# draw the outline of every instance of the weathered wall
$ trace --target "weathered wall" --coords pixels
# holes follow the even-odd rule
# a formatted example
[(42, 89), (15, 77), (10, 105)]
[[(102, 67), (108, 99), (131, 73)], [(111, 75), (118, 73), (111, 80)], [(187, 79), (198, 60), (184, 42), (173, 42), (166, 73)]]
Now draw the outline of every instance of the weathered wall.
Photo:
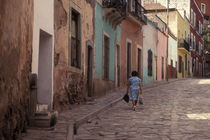
[[(107, 87), (113, 87), (114, 82), (115, 78), (115, 48), (116, 42), (120, 42), (120, 29), (119, 25), (115, 30), (109, 23), (103, 19), (103, 10), (102, 6), (98, 3), (96, 3), (95, 12), (95, 53), (94, 73), (94, 92), (95, 96), (96, 94), (100, 95), (104, 93), (109, 89), (102, 85), (106, 85), (107, 83)], [(103, 71), (102, 67), (103, 63), (103, 57), (102, 53), (103, 43), (103, 34), (105, 33), (110, 37), (109, 52), (109, 81), (107, 81), (102, 79), (103, 75)]]
[(30, 91), (29, 90), (29, 77), (31, 70), (31, 60), (32, 38), (33, 14), (33, 0), (23, 0), (19, 1), (7, 0), (0, 0), (0, 48), (0, 113), (1, 111), (0, 120), (0, 138), (4, 138), (8, 140), (12, 140), (17, 139), (24, 127), (24, 124), (27, 120), (28, 108)]
[[(156, 50), (157, 44), (157, 38), (158, 40), (157, 32), (157, 28), (153, 23), (152, 24), (150, 20), (149, 22), (148, 20), (147, 25), (143, 26), (143, 82), (146, 83), (152, 82), (155, 78), (156, 71), (155, 60), (155, 56), (157, 56), (157, 48)], [(148, 50), (151, 50), (153, 54), (153, 74), (152, 76), (148, 76)]]
[[(70, 104), (78, 103), (84, 101), (84, 99), (87, 95), (86, 84), (87, 78), (86, 80), (87, 75), (86, 70), (86, 42), (88, 40), (94, 44), (94, 21), (95, 1), (86, 0), (82, 1), (78, 0), (55, 0), (55, 50), (54, 65), (55, 63), (54, 72), (54, 87), (55, 91), (54, 100), (54, 107), (59, 110), (63, 109), (68, 108)], [(82, 47), (81, 54), (81, 69), (74, 68), (69, 65), (69, 53), (70, 45), (69, 47), (70, 41), (69, 42), (70, 34), (70, 11), (72, 7), (80, 10), (81, 18), (81, 49)]]
[[(167, 38), (165, 34), (158, 30), (158, 36), (157, 51), (157, 80), (161, 80), (165, 80), (166, 76), (166, 64), (167, 48)], [(162, 58), (164, 58), (163, 67), (164, 74), (164, 78), (162, 79)]]
[[(141, 50), (142, 48), (143, 43), (142, 38), (142, 27), (130, 19), (129, 18), (125, 18), (127, 19), (123, 21), (121, 25), (121, 61), (120, 77), (121, 81), (121, 86), (126, 86), (127, 84), (127, 42), (125, 41), (130, 40), (132, 43), (132, 47), (131, 45), (132, 53), (132, 67), (131, 71), (136, 70), (137, 72), (137, 58), (138, 46)], [(142, 73), (140, 73), (140, 78), (142, 75)], [(143, 62), (142, 60), (141, 65)], [(141, 56), (143, 54), (142, 52)], [(142, 69), (142, 66), (141, 67)]]
[[(176, 38), (174, 38), (170, 35), (169, 34), (168, 45), (168, 78), (176, 78), (177, 74), (177, 70), (176, 66), (177, 62), (178, 50), (177, 46), (178, 46)], [(171, 60), (173, 60), (172, 66), (171, 64)]]
[(177, 40), (172, 37), (169, 35), (168, 46), (168, 64), (170, 65), (171, 64), (171, 60), (173, 60), (173, 67), (177, 66), (176, 65), (177, 59), (177, 55), (178, 47), (177, 49), (178, 43), (177, 45)]

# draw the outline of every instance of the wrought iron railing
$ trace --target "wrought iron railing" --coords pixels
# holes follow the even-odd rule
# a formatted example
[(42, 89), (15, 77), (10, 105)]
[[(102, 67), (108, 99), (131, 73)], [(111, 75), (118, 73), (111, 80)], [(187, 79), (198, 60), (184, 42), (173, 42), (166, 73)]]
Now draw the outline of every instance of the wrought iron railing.
[(139, 0), (128, 0), (128, 12), (132, 14), (132, 15), (136, 17), (140, 20), (145, 20), (145, 15), (144, 17), (145, 11), (144, 7), (142, 7), (142, 5), (137, 1)]
[(179, 42), (179, 48), (184, 48), (188, 51), (190, 51), (190, 46), (188, 42), (184, 39), (180, 39)]
[(115, 8), (120, 12), (121, 16), (125, 17), (126, 15), (126, 6), (127, 4), (125, 0), (102, 0), (102, 3), (103, 7), (108, 8)]

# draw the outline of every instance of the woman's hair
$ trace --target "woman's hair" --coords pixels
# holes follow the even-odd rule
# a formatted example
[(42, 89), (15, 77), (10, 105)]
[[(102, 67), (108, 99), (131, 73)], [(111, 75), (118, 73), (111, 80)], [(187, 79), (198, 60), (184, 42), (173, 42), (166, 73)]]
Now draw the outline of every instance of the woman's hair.
[(136, 71), (132, 71), (132, 74), (130, 75), (134, 76), (138, 76), (138, 72)]

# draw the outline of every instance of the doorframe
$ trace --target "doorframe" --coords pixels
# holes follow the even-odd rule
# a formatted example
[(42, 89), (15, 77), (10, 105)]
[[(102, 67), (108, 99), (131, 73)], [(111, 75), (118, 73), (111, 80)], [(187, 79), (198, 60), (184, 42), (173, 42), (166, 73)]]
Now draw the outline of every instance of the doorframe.
[[(119, 46), (119, 71), (121, 71), (121, 46), (119, 42), (117, 41), (116, 40), (115, 47), (115, 87), (121, 87), (120, 86), (120, 80), (117, 79), (121, 79), (121, 76), (120, 75), (122, 74), (118, 73), (118, 66), (117, 68), (118, 64), (117, 66), (118, 62), (118, 49), (117, 49)], [(119, 86), (118, 85), (119, 83)]]
[[(86, 60), (87, 58), (86, 63), (86, 72), (85, 70), (86, 74), (87, 82), (88, 80), (88, 74), (89, 76), (88, 69), (88, 63), (89, 59), (88, 61), (89, 53), (89, 46), (91, 49), (91, 58), (90, 58), (92, 62), (91, 71), (91, 77), (90, 75), (91, 79), (91, 83), (90, 87), (89, 86), (87, 83), (87, 88), (88, 92), (87, 95), (88, 97), (92, 97), (93, 95), (93, 75), (94, 61), (94, 48), (93, 43), (89, 40), (87, 40), (86, 43)], [(90, 91), (89, 89), (91, 87)]]
[[(127, 78), (128, 71), (127, 70), (128, 70), (127, 66), (128, 66), (127, 58), (129, 57), (127, 56), (128, 50), (128, 43), (130, 43), (131, 44), (130, 48), (131, 46), (130, 58), (131, 56), (130, 60), (131, 62), (130, 66), (131, 64), (131, 72), (132, 72), (132, 40), (131, 40), (127, 38), (126, 37), (126, 80), (128, 77)], [(129, 74), (130, 76), (131, 74), (132, 73)]]
[(139, 76), (142, 80), (143, 78), (143, 49), (141, 45), (137, 45), (136, 58), (136, 64), (137, 68), (136, 68), (138, 72), (138, 49), (142, 50), (141, 51), (141, 55), (140, 53), (141, 57), (140, 60), (141, 58), (140, 62), (141, 60), (140, 65), (140, 72), (142, 73), (139, 73)]

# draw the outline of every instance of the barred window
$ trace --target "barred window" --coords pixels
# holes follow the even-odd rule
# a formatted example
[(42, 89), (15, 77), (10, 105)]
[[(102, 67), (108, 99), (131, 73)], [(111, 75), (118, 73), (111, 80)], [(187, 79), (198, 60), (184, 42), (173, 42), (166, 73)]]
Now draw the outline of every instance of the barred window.
[(104, 79), (108, 80), (109, 78), (109, 37), (105, 35), (104, 36), (103, 52), (103, 67)]
[(152, 72), (153, 68), (152, 66), (153, 60), (153, 55), (151, 50), (149, 50), (148, 53), (148, 76), (152, 76)]
[(182, 71), (182, 66), (181, 68), (182, 64), (182, 58), (183, 57), (179, 56), (179, 73), (183, 72)]
[(78, 13), (74, 10), (72, 10), (71, 17), (71, 23), (70, 21), (71, 25), (71, 36), (70, 53), (70, 65), (73, 67), (80, 68), (81, 62), (81, 44), (80, 27), (80, 14)]

